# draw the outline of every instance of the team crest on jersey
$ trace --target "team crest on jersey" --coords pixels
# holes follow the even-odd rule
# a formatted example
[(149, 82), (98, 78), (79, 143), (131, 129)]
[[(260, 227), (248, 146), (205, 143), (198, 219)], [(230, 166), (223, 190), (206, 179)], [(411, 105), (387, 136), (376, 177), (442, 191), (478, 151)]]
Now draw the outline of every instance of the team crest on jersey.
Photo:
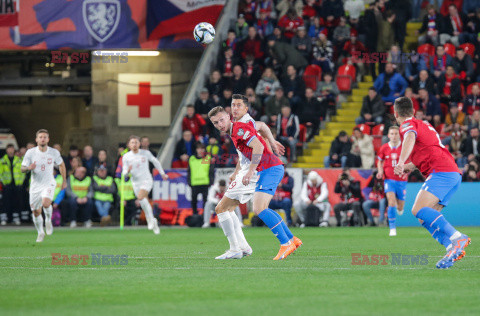
[(240, 128), (237, 133), (237, 135), (241, 137), (242, 136), (244, 135), (244, 130)]
[(145, 158), (143, 156), (141, 159), (142, 164), (143, 163), (145, 162)]
[(112, 36), (118, 27), (121, 15), (121, 5), (119, 0), (85, 0), (83, 3), (83, 21), (90, 35), (99, 42), (102, 43)]
[(48, 164), (52, 164), (52, 158), (48, 158), (47, 161)]

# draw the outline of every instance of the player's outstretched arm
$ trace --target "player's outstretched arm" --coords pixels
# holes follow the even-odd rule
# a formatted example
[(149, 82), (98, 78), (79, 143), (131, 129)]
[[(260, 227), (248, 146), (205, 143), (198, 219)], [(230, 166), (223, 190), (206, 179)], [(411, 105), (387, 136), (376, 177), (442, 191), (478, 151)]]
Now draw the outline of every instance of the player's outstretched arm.
[(395, 174), (399, 175), (403, 175), (405, 167), (405, 163), (409, 157), (413, 150), (415, 144), (416, 138), (416, 136), (414, 132), (407, 132), (404, 136), (403, 144), (402, 145), (402, 149), (399, 160), (394, 170)]
[(272, 134), (270, 129), (265, 123), (260, 121), (256, 121), (255, 123), (261, 136), (267, 139), (274, 152), (275, 153), (281, 156), (283, 156), (285, 152), (285, 148), (280, 142), (276, 141)]
[(383, 166), (384, 162), (385, 161), (379, 160), (378, 160), (377, 164), (377, 168), (378, 172), (377, 173), (377, 179), (381, 179), (383, 178), (384, 170)]
[(244, 185), (248, 185), (252, 176), (261, 160), (263, 153), (264, 149), (264, 145), (255, 137), (256, 138), (252, 138), (248, 146), (252, 148), (252, 152), (251, 161), (247, 174), (243, 177), (242, 182)]
[(160, 162), (155, 158), (151, 152), (147, 152), (149, 153), (149, 160), (159, 172), (162, 177), (164, 180), (168, 179), (168, 174), (167, 176)]

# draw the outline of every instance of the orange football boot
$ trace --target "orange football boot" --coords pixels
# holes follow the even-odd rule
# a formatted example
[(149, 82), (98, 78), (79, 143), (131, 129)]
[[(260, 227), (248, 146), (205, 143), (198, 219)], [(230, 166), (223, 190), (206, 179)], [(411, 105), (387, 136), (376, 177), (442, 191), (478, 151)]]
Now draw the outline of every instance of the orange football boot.
[(294, 236), (292, 239), (292, 241), (295, 245), (297, 249), (301, 247), (303, 243), (298, 237)]
[(280, 260), (284, 259), (291, 254), (296, 250), (296, 247), (294, 243), (292, 241), (290, 244), (285, 246), (281, 246), (279, 251), (277, 255), (273, 260)]

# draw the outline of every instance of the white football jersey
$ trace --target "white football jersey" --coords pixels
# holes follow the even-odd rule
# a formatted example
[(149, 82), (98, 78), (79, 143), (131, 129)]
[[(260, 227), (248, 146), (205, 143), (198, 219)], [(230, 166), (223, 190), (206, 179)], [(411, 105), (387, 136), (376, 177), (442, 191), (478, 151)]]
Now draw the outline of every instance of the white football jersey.
[(25, 155), (22, 162), (22, 166), (29, 167), (32, 163), (36, 163), (36, 167), (30, 172), (32, 173), (31, 180), (31, 188), (38, 188), (43, 186), (47, 186), (55, 181), (53, 170), (54, 166), (59, 166), (63, 161), (59, 151), (51, 147), (47, 147), (47, 151), (43, 152), (37, 146), (28, 150)]
[(137, 153), (130, 151), (123, 155), (122, 160), (123, 165), (122, 172), (126, 175), (130, 166), (132, 166), (130, 173), (133, 182), (143, 181), (148, 180), (153, 180), (149, 168), (149, 162), (151, 162), (154, 166), (162, 175), (165, 173), (159, 161), (153, 156), (151, 152), (147, 150), (139, 149)]

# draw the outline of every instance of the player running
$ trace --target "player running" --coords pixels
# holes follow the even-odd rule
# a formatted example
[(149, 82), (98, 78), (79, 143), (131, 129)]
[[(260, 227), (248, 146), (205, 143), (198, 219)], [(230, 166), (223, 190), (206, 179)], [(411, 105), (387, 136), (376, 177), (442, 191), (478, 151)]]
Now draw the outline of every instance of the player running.
[(148, 194), (152, 189), (153, 183), (153, 179), (149, 169), (149, 162), (151, 162), (161, 175), (163, 180), (169, 179), (164, 171), (160, 163), (152, 154), (149, 150), (139, 149), (140, 145), (140, 138), (137, 136), (130, 136), (127, 145), (129, 147), (130, 151), (124, 154), (122, 158), (123, 167), (121, 172), (125, 175), (130, 174), (135, 195), (140, 202), (141, 207), (145, 214), (149, 231), (153, 230), (154, 234), (159, 234), (160, 230), (157, 219), (153, 215), (152, 208), (148, 200)]
[[(401, 150), (401, 144), (399, 130), (398, 126), (390, 126), (388, 134), (389, 142), (381, 147), (378, 153), (378, 160), (377, 167), (378, 169), (377, 178), (382, 179), (385, 175), (384, 189), (388, 203), (388, 209), (387, 213), (390, 231), (389, 236), (396, 236), (396, 227), (395, 222), (397, 213), (402, 216), (404, 207), (407, 181), (405, 175), (399, 176), (394, 173), (394, 168), (396, 165), (400, 156)], [(384, 209), (379, 211), (384, 212)]]
[[(21, 171), (25, 173), (29, 171), (32, 173), (29, 194), (29, 201), (32, 212), (32, 218), (38, 234), (35, 242), (42, 242), (46, 234), (51, 236), (53, 232), (52, 217), (53, 210), (51, 206), (56, 186), (56, 181), (54, 175), (54, 166), (58, 167), (63, 180), (62, 185), (62, 191), (66, 188), (67, 184), (66, 177), (66, 168), (59, 151), (48, 146), (49, 138), (49, 132), (44, 129), (39, 129), (36, 134), (36, 139), (37, 147), (32, 148), (27, 151), (21, 165)], [(43, 227), (44, 220), (41, 215), (43, 207), (45, 215), (45, 231)]]
[[(265, 142), (251, 125), (240, 122), (232, 122), (223, 108), (219, 106), (211, 110), (208, 115), (215, 128), (230, 135), (235, 146), (239, 153), (240, 164), (248, 164), (247, 173), (238, 173), (231, 183), (228, 191), (215, 209), (218, 215), (219, 221), (230, 244), (230, 249), (217, 259), (238, 259), (244, 257), (235, 233), (235, 229), (231, 214), (232, 210), (239, 204), (249, 200), (251, 188), (255, 186), (255, 192), (253, 196), (253, 210), (272, 231), (279, 240), (281, 245), (280, 250), (274, 260), (282, 260), (292, 253), (303, 243), (292, 234), (283, 220), (276, 212), (267, 208), (284, 174), (284, 167), (279, 158), (266, 148)], [(240, 183), (244, 186), (244, 190), (232, 190)]]
[[(417, 166), (426, 179), (426, 180), (418, 194), (412, 209), (412, 213), (431, 234), (433, 238), (446, 247), (446, 255), (435, 265), (439, 269), (446, 269), (465, 256), (465, 248), (470, 244), (470, 238), (456, 230), (444, 217), (440, 212), (448, 203), (461, 184), (461, 174), (452, 156), (442, 143), (438, 134), (428, 122), (413, 118), (414, 111), (412, 101), (406, 97), (400, 97), (395, 100), (394, 107), (394, 115), (400, 126), (400, 135), (403, 140), (400, 158), (394, 170), (395, 174), (399, 175), (413, 171)], [(409, 156), (412, 162), (405, 164)]]

